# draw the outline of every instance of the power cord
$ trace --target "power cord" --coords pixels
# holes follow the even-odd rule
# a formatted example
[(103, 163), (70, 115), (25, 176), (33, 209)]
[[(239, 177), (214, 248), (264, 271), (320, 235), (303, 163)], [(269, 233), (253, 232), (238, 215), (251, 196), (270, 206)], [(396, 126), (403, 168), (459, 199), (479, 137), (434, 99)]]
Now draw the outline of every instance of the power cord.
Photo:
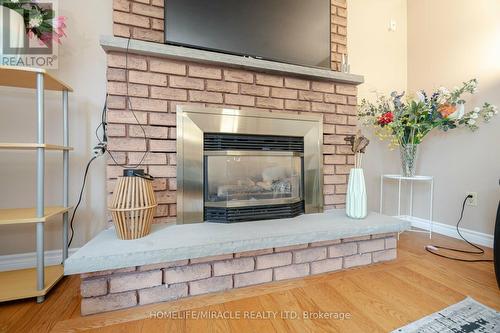
[[(149, 151), (146, 150), (137, 164), (133, 166), (129, 165), (125, 162), (126, 163), (118, 163), (113, 155), (111, 150), (107, 149), (107, 102), (108, 94), (106, 94), (106, 100), (102, 112), (101, 118), (101, 122), (95, 131), (96, 137), (101, 145), (106, 145), (106, 150), (110, 157), (113, 161), (115, 165), (123, 168), (132, 169), (136, 169), (142, 165)], [(127, 108), (131, 113), (136, 122), (142, 131), (144, 140), (147, 145), (147, 135), (144, 127), (139, 120), (132, 107), (132, 104), (129, 95), (129, 73), (128, 69), (129, 57), (130, 38), (128, 38), (126, 50), (125, 55), (125, 68), (126, 90), (126, 97)], [(98, 135), (98, 130), (102, 127), (103, 129), (103, 139), (101, 140)]]
[(463, 218), (464, 211), (467, 200), (473, 196), (469, 194), (464, 200), (462, 206), (460, 217), (456, 225), (456, 229), (459, 236), (468, 244), (476, 249), (478, 251), (471, 251), (453, 248), (443, 246), (435, 245), (427, 245), (425, 248), (426, 251), (434, 255), (444, 258), (457, 261), (468, 262), (493, 262), (493, 259), (463, 259), (444, 255), (434, 252), (442, 249), (462, 253), (478, 255), (482, 255), (486, 252), (482, 248), (472, 243), (465, 238), (461, 233), (459, 229), (459, 226)]
[[(149, 151), (146, 150), (137, 164), (133, 166), (128, 165), (126, 162), (121, 164), (117, 162), (107, 144), (108, 139), (107, 134), (107, 128), (108, 94), (106, 94), (105, 101), (101, 114), (101, 121), (95, 130), (95, 135), (99, 143), (93, 149), (94, 156), (88, 161), (85, 171), (78, 201), (73, 211), (70, 222), (71, 236), (68, 245), (68, 249), (72, 242), (74, 234), (73, 222), (78, 208), (81, 202), (89, 169), (93, 161), (106, 152), (109, 154), (115, 165), (125, 169), (136, 169), (142, 165)], [(147, 144), (147, 137), (145, 129), (138, 119), (132, 107), (132, 104), (129, 95), (129, 74), (128, 69), (130, 38), (128, 38), (125, 57), (126, 92), (126, 101), (128, 110), (129, 110), (142, 131), (145, 143)], [(153, 177), (147, 174), (144, 174), (139, 176), (152, 181)], [(102, 138), (99, 137), (99, 131), (102, 127)]]
[(88, 162), (85, 171), (81, 188), (78, 201), (73, 211), (72, 216), (70, 222), (71, 236), (68, 243), (68, 248), (69, 248), (72, 242), (74, 234), (73, 222), (74, 222), (75, 215), (80, 204), (81, 203), (84, 190), (86, 184), (86, 180), (91, 163), (99, 156), (93, 156)]

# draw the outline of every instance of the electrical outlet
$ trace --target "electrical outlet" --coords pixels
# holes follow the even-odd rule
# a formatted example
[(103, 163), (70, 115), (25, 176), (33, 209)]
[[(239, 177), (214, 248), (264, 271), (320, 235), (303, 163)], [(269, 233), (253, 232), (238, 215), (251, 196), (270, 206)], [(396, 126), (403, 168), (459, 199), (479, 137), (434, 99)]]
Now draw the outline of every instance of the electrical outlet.
[(472, 206), (477, 206), (478, 202), (478, 196), (477, 192), (469, 192), (468, 191), (467, 196), (471, 195), (472, 197), (467, 199), (467, 205)]
[(392, 32), (395, 32), (397, 28), (397, 23), (395, 19), (391, 19), (389, 23), (388, 30)]

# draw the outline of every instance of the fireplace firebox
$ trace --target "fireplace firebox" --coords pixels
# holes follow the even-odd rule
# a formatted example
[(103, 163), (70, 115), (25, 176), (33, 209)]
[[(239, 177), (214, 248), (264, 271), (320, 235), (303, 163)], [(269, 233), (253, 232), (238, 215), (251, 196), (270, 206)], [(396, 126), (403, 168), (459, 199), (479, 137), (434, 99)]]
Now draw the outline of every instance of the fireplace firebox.
[(178, 106), (177, 111), (177, 223), (219, 222), (226, 223), (293, 217), (305, 213), (323, 212), (322, 137), (322, 115), (306, 115), (265, 112)]
[(304, 212), (303, 195), (303, 161), (304, 141), (302, 137), (275, 136), (269, 135), (245, 135), (221, 133), (204, 133), (204, 221), (230, 223), (266, 219), (293, 217)]

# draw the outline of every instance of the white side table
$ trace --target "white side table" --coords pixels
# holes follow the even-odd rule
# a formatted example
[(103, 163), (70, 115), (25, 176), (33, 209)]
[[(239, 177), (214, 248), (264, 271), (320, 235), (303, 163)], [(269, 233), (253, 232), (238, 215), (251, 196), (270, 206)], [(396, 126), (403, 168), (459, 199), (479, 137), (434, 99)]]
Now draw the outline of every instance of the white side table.
[(410, 193), (409, 212), (408, 216), (413, 218), (413, 182), (417, 181), (426, 182), (430, 183), (429, 204), (429, 230), (427, 231), (417, 230), (411, 229), (408, 231), (417, 232), (422, 232), (429, 233), (429, 238), (432, 238), (433, 221), (433, 197), (434, 181), (432, 176), (421, 176), (405, 177), (401, 175), (385, 174), (381, 176), (380, 197), (380, 213), (382, 213), (383, 207), (383, 202), (384, 186), (385, 180), (394, 180), (398, 181), (398, 212), (397, 217), (401, 217), (401, 199), (402, 181), (410, 181)]

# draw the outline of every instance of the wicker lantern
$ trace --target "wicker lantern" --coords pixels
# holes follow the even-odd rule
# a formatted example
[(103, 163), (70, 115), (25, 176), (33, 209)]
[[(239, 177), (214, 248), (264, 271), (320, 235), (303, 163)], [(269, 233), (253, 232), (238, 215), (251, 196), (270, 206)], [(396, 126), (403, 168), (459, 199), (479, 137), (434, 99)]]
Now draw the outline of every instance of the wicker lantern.
[(113, 194), (111, 207), (108, 208), (111, 212), (117, 235), (121, 239), (127, 240), (140, 238), (145, 236), (150, 233), (152, 221), (154, 216), (157, 205), (152, 186), (152, 177), (144, 174), (144, 170), (140, 169), (125, 169), (123, 173), (123, 177), (119, 177)]

